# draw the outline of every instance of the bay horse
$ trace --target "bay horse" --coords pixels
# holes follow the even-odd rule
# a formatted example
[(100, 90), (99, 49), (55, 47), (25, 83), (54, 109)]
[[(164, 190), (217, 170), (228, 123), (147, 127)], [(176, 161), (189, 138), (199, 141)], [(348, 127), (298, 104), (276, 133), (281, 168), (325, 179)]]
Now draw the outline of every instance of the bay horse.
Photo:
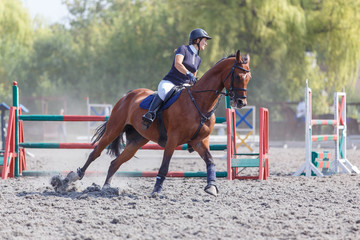
[[(249, 54), (242, 57), (238, 49), (235, 54), (221, 60), (212, 67), (192, 86), (187, 86), (180, 94), (178, 100), (162, 113), (163, 117), (163, 123), (167, 131), (167, 139), (164, 150), (162, 162), (156, 180), (152, 195), (161, 194), (162, 185), (168, 172), (170, 161), (176, 147), (186, 143), (196, 151), (205, 162), (207, 167), (207, 184), (204, 190), (211, 195), (217, 196), (216, 175), (215, 164), (209, 149), (209, 136), (215, 124), (214, 108), (221, 95), (229, 96), (233, 107), (241, 108), (247, 104), (246, 94), (248, 82), (252, 79), (249, 66), (250, 60)], [(70, 172), (61, 184), (68, 186), (69, 183), (82, 179), (86, 170), (93, 161), (100, 156), (101, 152), (109, 145), (109, 149), (116, 157), (110, 164), (103, 188), (109, 188), (112, 178), (121, 165), (133, 157), (138, 149), (150, 141), (158, 142), (159, 136), (158, 122), (156, 120), (146, 131), (142, 127), (142, 116), (148, 111), (139, 107), (140, 102), (154, 92), (148, 89), (140, 88), (129, 92), (118, 101), (114, 107), (109, 118), (94, 135), (96, 145), (82, 168), (78, 168), (76, 172)], [(126, 136), (126, 145), (120, 154), (123, 139), (122, 139), (124, 132)], [(225, 87), (226, 93), (222, 92)]]

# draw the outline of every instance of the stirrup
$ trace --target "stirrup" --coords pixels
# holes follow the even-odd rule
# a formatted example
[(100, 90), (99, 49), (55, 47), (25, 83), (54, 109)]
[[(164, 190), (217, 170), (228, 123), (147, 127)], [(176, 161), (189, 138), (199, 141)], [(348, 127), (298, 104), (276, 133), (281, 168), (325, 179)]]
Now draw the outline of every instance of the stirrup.
[[(148, 129), (151, 124), (152, 124), (154, 120), (153, 115), (151, 112), (147, 112), (146, 114), (142, 116), (142, 121), (143, 119), (142, 123), (143, 129)], [(150, 114), (150, 118), (149, 116)]]

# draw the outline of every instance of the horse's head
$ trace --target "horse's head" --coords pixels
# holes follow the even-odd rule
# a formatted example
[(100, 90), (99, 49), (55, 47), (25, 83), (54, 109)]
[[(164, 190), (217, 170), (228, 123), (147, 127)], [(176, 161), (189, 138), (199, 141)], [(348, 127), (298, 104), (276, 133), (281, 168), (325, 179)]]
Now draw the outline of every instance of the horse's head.
[[(251, 78), (251, 74), (249, 66), (250, 58), (249, 54), (242, 57), (239, 50), (237, 50), (235, 58), (236, 58), (233, 66), (230, 72), (224, 81), (224, 85), (227, 91), (230, 98), (230, 104), (234, 107), (241, 108), (247, 105), (246, 95), (248, 82), (249, 82)], [(227, 80), (229, 75), (230, 75), (230, 80)]]

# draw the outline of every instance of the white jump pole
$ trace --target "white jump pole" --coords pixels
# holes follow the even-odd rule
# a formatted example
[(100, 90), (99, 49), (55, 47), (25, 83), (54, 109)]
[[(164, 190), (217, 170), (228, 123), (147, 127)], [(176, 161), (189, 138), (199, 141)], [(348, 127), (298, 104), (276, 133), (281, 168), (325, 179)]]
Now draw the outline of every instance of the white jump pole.
[(305, 127), (305, 139), (306, 153), (305, 162), (298, 170), (298, 171), (294, 173), (294, 176), (299, 176), (304, 172), (307, 177), (311, 176), (311, 171), (312, 171), (318, 176), (323, 176), (323, 175), (317, 167), (313, 164), (311, 160), (312, 144), (312, 126), (311, 122), (312, 118), (312, 92), (310, 88), (308, 86), (308, 80), (306, 80), (305, 97), (306, 108)]

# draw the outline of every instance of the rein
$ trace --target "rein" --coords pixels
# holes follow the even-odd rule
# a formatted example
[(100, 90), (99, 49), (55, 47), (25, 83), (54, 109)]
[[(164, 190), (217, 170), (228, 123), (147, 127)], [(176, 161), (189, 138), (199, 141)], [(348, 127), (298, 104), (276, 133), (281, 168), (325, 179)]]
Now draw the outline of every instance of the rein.
[(222, 95), (217, 101), (217, 102), (214, 107), (210, 112), (206, 113), (206, 115), (202, 113), (193, 96), (191, 93), (190, 89), (191, 87), (186, 86), (186, 88), (191, 99), (201, 116), (200, 124), (197, 130), (193, 135), (189, 141), (188, 142), (192, 141), (197, 135), (201, 129), (205, 122), (209, 120), (214, 112), (215, 112), (219, 105), (219, 103), (221, 100)]
[[(206, 92), (216, 92), (214, 93), (218, 95), (220, 94), (224, 96), (228, 96), (231, 98), (235, 97), (235, 91), (245, 91), (246, 93), (247, 89), (245, 88), (234, 88), (233, 86), (234, 78), (234, 74), (235, 68), (239, 69), (248, 73), (251, 71), (246, 69), (245, 69), (239, 66), (236, 60), (232, 68), (225, 78), (224, 77), (223, 84), (227, 80), (230, 75), (231, 77), (231, 81), (230, 85), (229, 92), (222, 92), (222, 90), (207, 90), (193, 91), (197, 93)], [(246, 96), (243, 95), (238, 97), (241, 97), (239, 98), (246, 99)]]
[[(188, 142), (192, 141), (197, 135), (206, 121), (208, 121), (217, 108), (221, 99), (222, 96), (229, 96), (231, 99), (235, 97), (235, 91), (247, 91), (247, 89), (245, 88), (234, 88), (233, 85), (235, 68), (237, 68), (246, 72), (247, 73), (251, 72), (250, 71), (245, 69), (238, 65), (238, 64), (235, 60), (235, 62), (231, 70), (227, 75), (223, 81), (224, 84), (226, 80), (227, 80), (230, 75), (231, 77), (231, 81), (230, 85), (229, 92), (222, 92), (222, 90), (209, 90), (193, 91), (197, 93), (206, 92), (215, 92), (216, 95), (221, 95), (214, 107), (211, 111), (205, 114), (202, 113), (195, 100), (190, 90), (191, 86), (190, 87), (186, 86), (186, 88), (191, 99), (201, 116), (201, 119), (199, 127)], [(247, 96), (241, 95), (240, 98), (245, 99), (246, 97)]]

